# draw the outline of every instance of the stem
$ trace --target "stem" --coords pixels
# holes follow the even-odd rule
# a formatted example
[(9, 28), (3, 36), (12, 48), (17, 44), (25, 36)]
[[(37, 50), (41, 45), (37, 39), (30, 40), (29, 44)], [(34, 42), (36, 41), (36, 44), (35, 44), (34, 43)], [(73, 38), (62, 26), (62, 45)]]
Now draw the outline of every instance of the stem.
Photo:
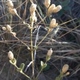
[(40, 74), (43, 70), (43, 67), (39, 72), (37, 76), (36, 77), (37, 80)]
[[(32, 28), (31, 30), (31, 57), (33, 62), (34, 60), (33, 50), (33, 46), (32, 35)], [(34, 77), (34, 61), (32, 64), (32, 74)]]
[(22, 74), (30, 80), (32, 80), (30, 77), (23, 72), (19, 72)]
[[(18, 71), (30, 80), (32, 80), (30, 77), (23, 72), (20, 71)], [(17, 68), (15, 69), (20, 69), (15, 65), (13, 65)]]
[(17, 37), (15, 35), (14, 37), (24, 45), (26, 46), (28, 50), (30, 50), (29, 46)]
[(33, 3), (33, 0), (30, 0), (31, 3)]
[(33, 38), (32, 40), (33, 32), (32, 34), (33, 28), (33, 22), (31, 22), (31, 30), (30, 28), (31, 32), (31, 58), (33, 62), (32, 63), (32, 76), (34, 79), (34, 59), (33, 46)]
[(10, 26), (12, 23), (12, 17), (13, 17), (10, 13)]
[[(30, 80), (33, 80), (31, 78), (22, 71), (18, 71), (21, 73), (22, 74)], [(17, 70), (19, 69), (19, 66), (18, 68), (16, 64), (15, 66), (12, 62), (11, 64), (13, 64)]]
[(48, 35), (50, 33), (48, 32), (38, 44), (37, 46), (39, 46), (44, 40)]

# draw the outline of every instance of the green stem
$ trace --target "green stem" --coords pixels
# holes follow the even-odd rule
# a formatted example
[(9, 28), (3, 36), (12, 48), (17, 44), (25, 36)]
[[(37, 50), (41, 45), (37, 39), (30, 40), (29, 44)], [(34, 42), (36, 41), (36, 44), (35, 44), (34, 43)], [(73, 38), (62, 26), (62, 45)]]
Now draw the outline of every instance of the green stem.
[(10, 26), (12, 23), (12, 17), (13, 17), (10, 13)]
[(23, 72), (19, 72), (22, 74), (30, 80), (32, 80), (30, 77)]
[[(22, 71), (18, 71), (30, 80), (33, 80), (31, 78)], [(16, 64), (15, 66), (12, 62), (11, 64), (14, 65), (17, 70), (19, 70), (19, 66), (18, 68)]]

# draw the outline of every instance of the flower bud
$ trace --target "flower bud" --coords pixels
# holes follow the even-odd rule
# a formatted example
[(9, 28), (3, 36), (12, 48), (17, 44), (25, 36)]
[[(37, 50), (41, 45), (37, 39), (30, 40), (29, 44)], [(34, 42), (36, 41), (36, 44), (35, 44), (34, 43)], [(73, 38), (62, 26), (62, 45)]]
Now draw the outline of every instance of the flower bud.
[(48, 56), (51, 56), (53, 52), (52, 48), (50, 48), (47, 53)]
[(8, 8), (10, 14), (14, 15), (18, 15), (17, 12), (18, 11), (14, 8), (10, 8), (9, 6), (9, 10)]
[(53, 52), (52, 48), (49, 49), (51, 50), (48, 50), (46, 57), (46, 61), (49, 61), (51, 58), (51, 56)]
[(6, 29), (8, 32), (12, 32), (12, 29), (10, 25), (6, 25)]
[(25, 64), (23, 63), (21, 63), (20, 67), (19, 67), (21, 72), (24, 70)]
[(35, 15), (34, 22), (37, 22), (37, 17)]
[(14, 6), (13, 2), (11, 1), (13, 0), (7, 0), (7, 3), (8, 7), (13, 8)]
[(37, 22), (37, 20), (36, 13), (34, 11), (31, 15), (31, 18), (32, 22)]
[(48, 9), (47, 14), (48, 16), (53, 13), (53, 9), (55, 8), (55, 4), (52, 4)]
[(33, 3), (32, 3), (30, 7), (30, 13), (31, 15), (34, 11), (35, 12), (37, 5)]
[(2, 27), (2, 31), (3, 29), (5, 32), (6, 28), (7, 27)]
[(63, 6), (59, 5), (53, 9), (53, 13), (55, 13), (59, 12), (62, 8), (62, 7)]
[(69, 69), (69, 65), (67, 64), (65, 64), (62, 68), (62, 73), (65, 74), (68, 70)]
[(47, 65), (47, 63), (44, 63), (42, 60), (41, 63), (41, 68), (44, 69)]
[(64, 75), (66, 76), (70, 75), (70, 72), (68, 72)]
[(59, 25), (58, 24), (57, 22), (56, 24), (56, 20), (57, 19), (53, 18), (50, 23), (50, 28), (54, 28)]
[(44, 3), (45, 7), (48, 8), (50, 6), (51, 0), (45, 0)]
[(15, 59), (14, 58), (14, 56), (11, 50), (10, 52), (9, 50), (8, 54), (8, 58), (11, 60)]

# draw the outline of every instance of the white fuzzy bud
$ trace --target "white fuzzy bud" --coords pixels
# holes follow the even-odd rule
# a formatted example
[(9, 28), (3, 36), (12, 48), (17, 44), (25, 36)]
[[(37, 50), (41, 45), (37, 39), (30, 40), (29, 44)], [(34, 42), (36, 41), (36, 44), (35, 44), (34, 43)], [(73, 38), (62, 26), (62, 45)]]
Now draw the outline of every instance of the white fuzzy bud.
[(8, 58), (11, 60), (15, 59), (14, 58), (14, 55), (11, 50), (10, 52), (9, 50), (8, 54)]
[(17, 10), (14, 8), (10, 8), (9, 6), (9, 10), (8, 8), (10, 14), (14, 15), (18, 15)]
[(37, 20), (36, 13), (34, 11), (31, 15), (31, 18), (32, 22), (37, 22)]
[(34, 11), (35, 12), (37, 5), (33, 3), (32, 3), (30, 7), (30, 13), (31, 15)]
[(3, 29), (5, 32), (6, 28), (7, 27), (2, 27), (2, 31)]
[(53, 13), (55, 13), (59, 12), (62, 8), (62, 7), (63, 6), (59, 5), (53, 9)]
[(50, 6), (51, 0), (45, 0), (44, 3), (45, 7), (48, 8)]
[(62, 68), (62, 73), (65, 74), (68, 70), (69, 69), (69, 65), (67, 64), (65, 64)]
[(35, 15), (34, 20), (34, 22), (37, 22), (37, 17)]
[(51, 58), (51, 56), (53, 52), (52, 48), (49, 49), (51, 50), (48, 50), (46, 57), (46, 61), (49, 61)]
[(51, 56), (53, 52), (52, 48), (50, 48), (47, 53), (47, 56)]
[(50, 23), (50, 28), (54, 28), (59, 25), (58, 24), (57, 22), (56, 24), (56, 20), (57, 19), (53, 18)]
[(6, 29), (8, 32), (12, 32), (12, 29), (10, 25), (6, 25)]
[(49, 15), (53, 13), (53, 9), (55, 8), (55, 4), (52, 4), (48, 9), (47, 15), (49, 16)]
[(66, 76), (70, 75), (70, 72), (68, 72), (64, 75)]
[(7, 4), (9, 8), (10, 7), (13, 8), (14, 6), (13, 2), (11, 1), (13, 0), (7, 0)]

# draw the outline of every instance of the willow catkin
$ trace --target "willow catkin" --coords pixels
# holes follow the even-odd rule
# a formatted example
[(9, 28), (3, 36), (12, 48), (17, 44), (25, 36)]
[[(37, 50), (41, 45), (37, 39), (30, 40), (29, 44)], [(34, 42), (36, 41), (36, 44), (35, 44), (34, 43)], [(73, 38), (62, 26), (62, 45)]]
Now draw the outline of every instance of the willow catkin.
[(53, 52), (52, 48), (50, 48), (47, 53), (47, 56), (51, 56)]
[(51, 58), (51, 56), (53, 52), (52, 48), (50, 48), (47, 53), (46, 57), (46, 61), (49, 61)]
[(48, 8), (50, 6), (51, 0), (45, 0), (44, 3), (45, 7)]
[(12, 27), (10, 25), (6, 25), (6, 29), (8, 32), (12, 32)]
[(33, 22), (37, 22), (37, 19), (36, 14), (37, 13), (33, 12), (30, 17), (31, 17), (32, 21)]
[(2, 27), (2, 31), (3, 29), (5, 32), (6, 28), (7, 27)]
[(33, 3), (32, 3), (30, 7), (30, 13), (31, 15), (34, 11), (35, 12), (37, 5)]
[(53, 13), (53, 9), (55, 8), (55, 4), (52, 4), (48, 9), (47, 14), (48, 16)]
[(18, 14), (16, 9), (15, 8), (11, 8), (9, 7), (8, 9), (9, 13), (13, 15), (17, 15)]
[(53, 13), (55, 13), (59, 12), (62, 8), (62, 7), (63, 6), (59, 5), (53, 9)]
[(67, 72), (69, 68), (69, 66), (70, 65), (66, 64), (62, 67), (62, 72), (63, 74)]
[(57, 22), (56, 24), (56, 20), (57, 19), (53, 18), (50, 23), (50, 28), (54, 28), (59, 25), (58, 24)]
[(14, 58), (14, 55), (11, 50), (10, 52), (9, 50), (8, 54), (8, 58), (11, 60), (15, 59)]
[(7, 6), (11, 8), (15, 7), (14, 6), (13, 2), (11, 1), (13, 0), (7, 0)]

